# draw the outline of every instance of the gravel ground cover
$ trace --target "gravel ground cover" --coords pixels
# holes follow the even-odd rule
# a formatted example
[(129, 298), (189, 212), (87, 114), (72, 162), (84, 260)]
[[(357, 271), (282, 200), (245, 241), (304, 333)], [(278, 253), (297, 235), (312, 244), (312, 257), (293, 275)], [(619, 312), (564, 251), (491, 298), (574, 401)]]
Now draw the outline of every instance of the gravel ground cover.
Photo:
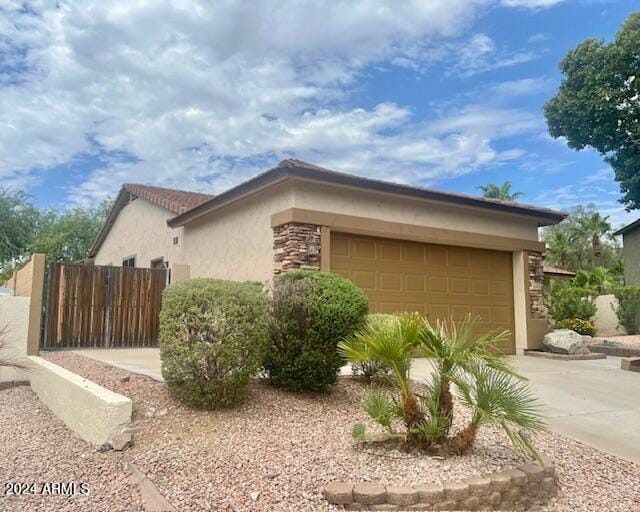
[[(453, 457), (445, 460), (396, 452), (381, 454), (374, 449), (356, 449), (350, 435), (353, 424), (364, 420), (360, 405), (364, 386), (343, 378), (330, 395), (297, 395), (281, 391), (260, 383), (251, 384), (246, 401), (233, 410), (211, 412), (191, 410), (172, 399), (162, 384), (69, 352), (45, 353), (48, 359), (106, 387), (130, 397), (134, 402), (135, 446), (122, 454), (96, 454), (84, 447), (89, 466), (103, 467), (104, 473), (123, 473), (118, 461), (130, 460), (143, 471), (178, 510), (271, 510), (276, 511), (333, 510), (321, 497), (320, 490), (329, 481), (373, 481), (390, 484), (430, 482), (453, 479), (512, 466), (520, 462), (501, 433), (488, 429), (482, 430), (477, 448), (468, 457)], [(543, 453), (555, 458), (561, 486), (559, 496), (544, 509), (558, 511), (621, 511), (640, 510), (640, 467), (552, 433), (538, 436), (537, 445)], [(63, 467), (75, 466), (79, 454), (64, 448), (55, 460)], [(128, 503), (135, 505), (136, 496), (130, 495)], [(76, 510), (103, 510), (83, 507)], [(46, 438), (47, 431), (38, 432)], [(110, 460), (113, 466), (103, 466)]]
[[(0, 486), (0, 510), (21, 512), (32, 511), (55, 511), (108, 510), (112, 512), (142, 510), (140, 499), (137, 489), (129, 484), (124, 455), (116, 452), (99, 453), (82, 441), (42, 404), (29, 387), (21, 386), (0, 391)], [(39, 491), (44, 483), (87, 483), (89, 493), (70, 496), (26, 495), (22, 496), (6, 495), (5, 484), (10, 483), (36, 483)]]
[(640, 346), (640, 334), (636, 335), (626, 335), (618, 336), (598, 337), (594, 337), (592, 341), (597, 342), (608, 341), (618, 343), (625, 345), (635, 345)]

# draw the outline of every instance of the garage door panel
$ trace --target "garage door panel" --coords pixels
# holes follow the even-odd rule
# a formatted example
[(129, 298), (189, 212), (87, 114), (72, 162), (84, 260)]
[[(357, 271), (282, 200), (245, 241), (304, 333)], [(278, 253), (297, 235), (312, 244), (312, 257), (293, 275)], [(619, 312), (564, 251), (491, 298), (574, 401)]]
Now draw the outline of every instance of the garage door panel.
[(376, 272), (372, 271), (363, 271), (353, 271), (351, 276), (351, 280), (359, 287), (366, 291), (370, 290), (373, 291), (377, 290), (376, 281)]
[(459, 294), (468, 295), (470, 292), (470, 282), (468, 278), (455, 277), (449, 279), (449, 285), (451, 293), (455, 294)]
[[(370, 312), (390, 313), (403, 312), (418, 312), (428, 317), (432, 321), (451, 318), (461, 320), (469, 314), (480, 318), (478, 332), (486, 332), (498, 329), (513, 331), (513, 305), (512, 260), (511, 253), (470, 248), (412, 242), (344, 234), (333, 232), (331, 243), (331, 270), (347, 277), (364, 290), (368, 297)], [(514, 353), (513, 335), (498, 348), (507, 353)]]
[(393, 273), (379, 272), (379, 289), (382, 291), (402, 291), (402, 273)]

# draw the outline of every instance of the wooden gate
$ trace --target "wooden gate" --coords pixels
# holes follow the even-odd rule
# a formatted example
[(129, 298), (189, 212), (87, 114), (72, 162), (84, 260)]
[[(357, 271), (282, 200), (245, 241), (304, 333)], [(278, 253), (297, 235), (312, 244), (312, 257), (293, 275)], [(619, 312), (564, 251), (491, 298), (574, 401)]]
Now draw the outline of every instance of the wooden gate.
[(62, 263), (53, 263), (50, 268), (48, 287), (43, 345), (43, 349), (78, 348), (144, 347), (157, 345), (162, 292), (165, 286), (166, 276), (164, 269), (130, 268)]

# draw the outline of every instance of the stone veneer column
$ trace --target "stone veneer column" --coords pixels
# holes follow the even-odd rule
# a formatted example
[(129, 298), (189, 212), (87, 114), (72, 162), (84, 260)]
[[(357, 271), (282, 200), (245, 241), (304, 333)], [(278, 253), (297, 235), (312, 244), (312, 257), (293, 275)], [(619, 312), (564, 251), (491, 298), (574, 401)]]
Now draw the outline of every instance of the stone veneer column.
[(291, 223), (287, 223), (273, 228), (274, 234), (274, 274), (278, 274), (289, 271), (299, 269), (320, 270), (321, 227), (313, 224)]
[(547, 310), (544, 301), (543, 287), (544, 283), (544, 275), (543, 266), (544, 256), (542, 253), (528, 252), (528, 259), (529, 283), (529, 305), (531, 318), (537, 318), (542, 319), (547, 318)]

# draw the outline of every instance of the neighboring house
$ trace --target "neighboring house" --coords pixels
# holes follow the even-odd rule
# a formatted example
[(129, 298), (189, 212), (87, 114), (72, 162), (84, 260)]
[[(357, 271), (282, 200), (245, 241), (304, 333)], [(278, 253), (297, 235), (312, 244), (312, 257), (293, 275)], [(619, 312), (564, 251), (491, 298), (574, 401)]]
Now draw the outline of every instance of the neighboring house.
[(172, 271), (173, 279), (204, 276), (238, 280), (269, 281), (274, 274), (298, 268), (332, 271), (348, 277), (368, 294), (371, 312), (417, 311), (433, 320), (446, 317), (460, 318), (469, 313), (482, 317), (481, 330), (506, 329), (515, 334), (502, 347), (506, 352), (539, 347), (547, 325), (542, 297), (544, 243), (538, 240), (538, 227), (559, 223), (566, 214), (544, 208), (385, 182), (336, 172), (296, 160), (285, 160), (274, 168), (215, 197), (137, 185), (124, 185), (105, 226), (90, 253), (96, 264), (148, 266), (163, 260)]
[(622, 235), (623, 239), (623, 253), (625, 285), (640, 285), (640, 219), (637, 220), (619, 229), (614, 235)]

